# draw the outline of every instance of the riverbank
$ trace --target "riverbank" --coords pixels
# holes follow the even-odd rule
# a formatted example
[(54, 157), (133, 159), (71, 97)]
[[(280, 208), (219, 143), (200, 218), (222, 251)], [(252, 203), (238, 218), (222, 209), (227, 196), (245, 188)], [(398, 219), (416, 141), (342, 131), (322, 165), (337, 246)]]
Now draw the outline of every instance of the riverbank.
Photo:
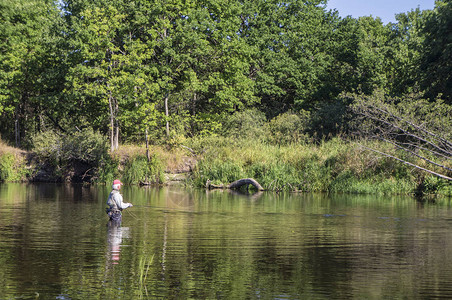
[(126, 184), (172, 184), (184, 182), (196, 164), (196, 160), (191, 155), (187, 155), (182, 149), (175, 149), (168, 151), (163, 147), (151, 147), (149, 161), (146, 155), (146, 148), (134, 145), (121, 145), (117, 151), (101, 157), (95, 164), (75, 159), (66, 161), (60, 160), (58, 164), (32, 151), (26, 151), (9, 146), (0, 141), (0, 182), (53, 182), (58, 183), (62, 182), (103, 184), (111, 181), (115, 178), (121, 178)]
[[(301, 143), (285, 145), (274, 145), (259, 143), (252, 141), (236, 141), (229, 139), (217, 139), (204, 148), (205, 154), (197, 165), (190, 179), (195, 186), (202, 186), (208, 179), (215, 184), (223, 184), (231, 182), (237, 179), (250, 177), (256, 179), (266, 190), (282, 191), (377, 194), (436, 194), (450, 196), (452, 193), (450, 184), (418, 169), (401, 163), (391, 158), (378, 155), (374, 152), (368, 150), (368, 148), (379, 149), (386, 152), (393, 151), (389, 145), (376, 142), (362, 144), (335, 138), (318, 144), (312, 143)], [(418, 165), (423, 166), (423, 161), (416, 161)]]
[[(226, 185), (240, 178), (255, 178), (266, 190), (277, 191), (382, 194), (434, 194), (452, 196), (452, 189), (450, 184), (415, 168), (405, 165), (390, 158), (379, 156), (357, 143), (344, 141), (337, 138), (317, 144), (308, 144), (272, 145), (255, 141), (248, 141), (225, 138), (208, 138), (201, 140), (191, 141), (186, 145), (180, 145), (169, 149), (163, 146), (152, 146), (148, 160), (145, 147), (130, 145), (123, 145), (114, 153), (96, 163), (99, 167), (94, 168), (88, 164), (78, 161), (70, 161), (63, 166), (53, 165), (37, 160), (34, 154), (3, 145), (0, 151), (0, 179), (4, 181), (79, 182), (101, 184), (110, 182), (115, 178), (121, 178), (126, 184), (167, 185), (176, 183), (204, 188), (207, 181), (217, 185)], [(389, 147), (382, 144), (373, 144), (373, 148)]]

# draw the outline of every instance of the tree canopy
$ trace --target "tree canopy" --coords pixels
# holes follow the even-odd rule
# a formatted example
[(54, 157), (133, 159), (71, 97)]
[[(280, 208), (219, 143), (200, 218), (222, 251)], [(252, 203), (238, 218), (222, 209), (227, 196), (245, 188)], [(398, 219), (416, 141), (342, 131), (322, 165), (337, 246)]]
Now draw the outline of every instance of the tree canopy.
[(154, 141), (167, 140), (175, 136), (191, 136), (219, 134), (229, 118), (236, 112), (259, 111), (270, 120), (289, 112), (303, 116), (311, 116), (318, 126), (300, 134), (320, 133), (325, 136), (336, 132), (326, 115), (337, 115), (347, 103), (339, 101), (342, 92), (352, 92), (370, 96), (377, 90), (410, 102), (408, 94), (420, 93), (432, 102), (441, 97), (447, 106), (451, 104), (451, 43), (452, 5), (449, 0), (437, 0), (433, 10), (414, 10), (396, 15), (397, 23), (383, 24), (379, 17), (340, 18), (337, 11), (326, 9), (326, 1), (221, 0), (139, 0), (135, 1), (113, 0), (70, 0), (62, 1), (40, 0), (0, 0), (0, 133), (2, 138), (23, 147), (29, 147), (35, 133), (51, 129), (68, 132), (89, 128), (109, 136), (112, 151), (122, 141), (143, 141), (148, 132)]

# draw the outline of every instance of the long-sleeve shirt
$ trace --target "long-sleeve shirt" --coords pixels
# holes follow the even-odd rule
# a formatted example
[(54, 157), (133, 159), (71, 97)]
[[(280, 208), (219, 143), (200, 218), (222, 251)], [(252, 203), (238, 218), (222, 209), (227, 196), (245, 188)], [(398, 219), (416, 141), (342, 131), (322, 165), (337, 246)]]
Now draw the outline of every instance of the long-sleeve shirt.
[(132, 206), (132, 204), (123, 202), (123, 198), (121, 194), (120, 194), (118, 190), (112, 190), (112, 191), (109, 196), (107, 201), (107, 205), (109, 205), (111, 211), (115, 209), (118, 210), (122, 210)]

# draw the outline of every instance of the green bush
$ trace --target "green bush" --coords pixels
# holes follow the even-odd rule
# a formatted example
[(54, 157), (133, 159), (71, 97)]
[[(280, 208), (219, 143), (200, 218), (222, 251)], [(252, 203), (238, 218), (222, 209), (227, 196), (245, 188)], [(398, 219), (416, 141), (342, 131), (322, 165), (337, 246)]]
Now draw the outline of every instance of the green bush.
[(446, 195), (450, 195), (451, 188), (452, 186), (448, 181), (432, 175), (422, 176), (425, 174), (422, 174), (416, 189), (416, 194), (418, 195), (441, 194)]
[(213, 115), (202, 113), (200, 113), (190, 118), (190, 121), (193, 131), (197, 132), (197, 135), (201, 137), (216, 136), (221, 129), (222, 125), (221, 121), (217, 115)]
[(13, 177), (14, 171), (14, 165), (15, 165), (14, 161), (14, 156), (11, 154), (5, 154), (1, 156), (0, 157), (0, 180), (2, 181), (6, 181)]
[[(105, 180), (110, 180), (115, 175), (114, 168), (117, 164), (109, 157), (107, 141), (101, 134), (90, 129), (86, 129), (69, 134), (58, 134), (53, 131), (48, 131), (37, 134), (33, 138), (33, 149), (38, 161), (45, 165), (53, 168), (53, 176), (58, 179), (64, 177), (65, 173), (70, 174), (83, 178), (89, 173), (91, 180), (103, 182)], [(79, 173), (75, 174), (76, 169)]]
[(104, 157), (108, 156), (108, 146), (106, 138), (98, 132), (96, 132), (91, 129), (86, 129), (82, 131), (77, 131), (70, 135), (66, 135), (64, 138), (63, 147), (63, 158), (66, 160), (72, 160), (81, 161), (87, 163), (91, 165), (96, 165), (103, 160)]
[(23, 159), (15, 157), (12, 153), (7, 153), (0, 156), (0, 181), (8, 181), (12, 182), (21, 181), (25, 180), (28, 175), (30, 175), (30, 171), (27, 169)]
[(269, 128), (270, 132), (269, 141), (274, 144), (279, 144), (286, 145), (292, 143), (298, 143), (306, 141), (308, 137), (305, 132), (307, 124), (309, 117), (309, 113), (305, 112), (304, 114), (296, 114), (291, 112), (287, 112), (280, 115), (273, 119), (269, 123)]
[(332, 137), (337, 136), (344, 132), (347, 132), (348, 128), (347, 126), (349, 119), (347, 112), (350, 103), (350, 99), (344, 97), (336, 100), (332, 102), (328, 102), (320, 104), (312, 114), (309, 120), (309, 130), (310, 135), (316, 137), (317, 140), (328, 139)]
[(107, 141), (103, 135), (90, 129), (85, 129), (85, 130), (75, 132), (71, 134), (58, 134), (53, 131), (48, 131), (40, 133), (33, 137), (33, 150), (36, 154), (39, 160), (49, 163), (52, 165), (64, 165), (71, 161), (80, 161), (95, 166), (105, 157), (108, 155), (108, 148)]
[(222, 133), (224, 136), (233, 137), (237, 139), (250, 139), (263, 140), (267, 134), (266, 127), (266, 119), (265, 114), (257, 109), (248, 109), (248, 110), (236, 112), (230, 116), (227, 116), (224, 120), (223, 125), (223, 129)]
[(32, 138), (33, 150), (37, 157), (40, 161), (48, 163), (53, 166), (57, 166), (63, 155), (63, 137), (50, 130), (48, 131), (42, 132), (36, 135)]
[(92, 180), (96, 183), (110, 183), (115, 179), (120, 177), (119, 171), (119, 167), (120, 161), (118, 157), (112, 157), (109, 155), (103, 157), (99, 164), (94, 173), (94, 180)]

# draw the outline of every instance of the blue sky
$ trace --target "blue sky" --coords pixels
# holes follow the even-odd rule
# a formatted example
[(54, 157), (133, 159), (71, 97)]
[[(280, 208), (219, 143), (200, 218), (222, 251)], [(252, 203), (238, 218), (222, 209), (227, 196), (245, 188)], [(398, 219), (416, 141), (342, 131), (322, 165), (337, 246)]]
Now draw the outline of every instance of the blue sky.
[(408, 12), (418, 7), (422, 10), (433, 9), (435, 0), (358, 0), (328, 0), (327, 9), (337, 9), (341, 18), (350, 15), (354, 18), (357, 18), (361, 16), (367, 16), (380, 17), (383, 23), (386, 24), (390, 22), (395, 22), (395, 14)]

